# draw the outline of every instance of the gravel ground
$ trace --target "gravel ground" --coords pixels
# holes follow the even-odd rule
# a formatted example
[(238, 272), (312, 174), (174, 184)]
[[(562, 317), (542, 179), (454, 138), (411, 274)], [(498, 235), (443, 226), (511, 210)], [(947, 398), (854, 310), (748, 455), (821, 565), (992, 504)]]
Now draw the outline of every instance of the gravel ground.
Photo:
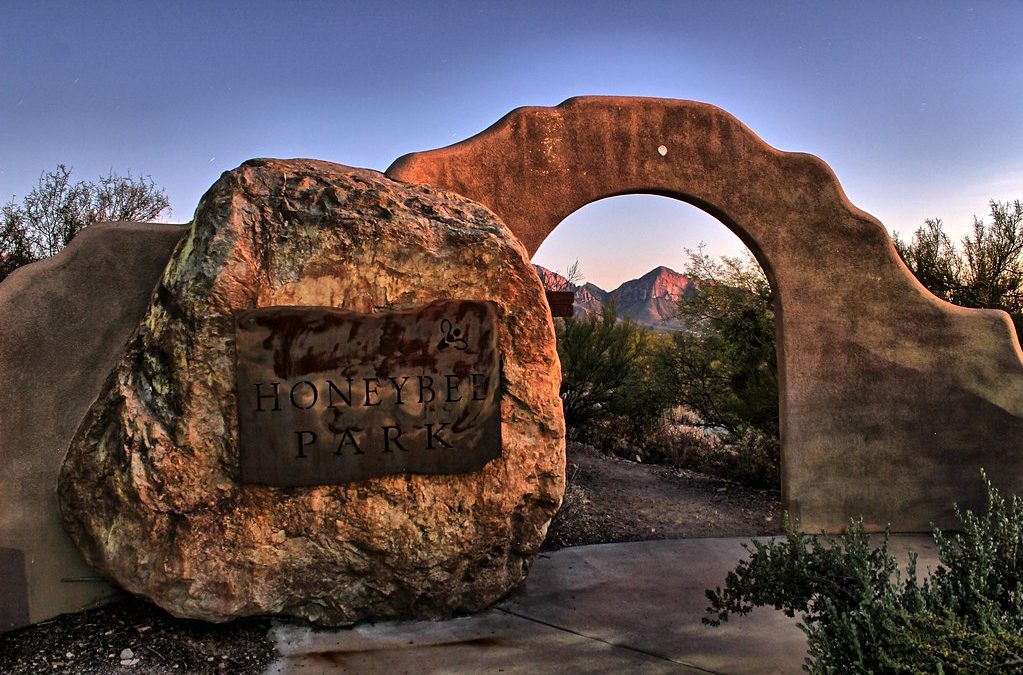
[[(552, 523), (543, 551), (589, 544), (675, 538), (769, 535), (780, 533), (781, 508), (775, 494), (746, 488), (720, 479), (675, 468), (638, 463), (607, 456), (587, 446), (571, 443), (568, 448), (567, 486), (564, 506)], [(72, 673), (77, 674), (261, 673), (274, 658), (276, 653), (267, 635), (272, 621), (268, 618), (247, 619), (220, 625), (176, 619), (149, 603), (132, 598), (98, 609), (62, 617), (0, 636), (0, 674)]]
[(208, 673), (228, 674), (259, 673), (277, 656), (267, 636), (270, 626), (270, 619), (245, 619), (226, 624), (215, 624), (175, 618), (148, 602), (131, 598), (98, 609), (58, 617), (52, 620), (0, 636), (0, 673), (36, 674), (49, 673), (100, 674), (151, 673), (155, 674)]

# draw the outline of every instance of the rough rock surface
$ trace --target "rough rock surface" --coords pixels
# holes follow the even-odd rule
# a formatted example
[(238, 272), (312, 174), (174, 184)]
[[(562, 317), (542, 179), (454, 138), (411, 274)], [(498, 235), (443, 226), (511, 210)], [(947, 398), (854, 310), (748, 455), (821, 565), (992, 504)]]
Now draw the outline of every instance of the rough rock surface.
[[(559, 373), (552, 326), (541, 287), (520, 244), (488, 210), (469, 200), (431, 188), (394, 182), (376, 172), (309, 160), (253, 160), (222, 176), (201, 201), (192, 230), (171, 259), (145, 319), (71, 444), (58, 485), (66, 526), (92, 566), (130, 591), (147, 597), (177, 616), (223, 621), (237, 616), (282, 613), (334, 624), (369, 618), (444, 616), (478, 609), (500, 598), (525, 575), (564, 490), (564, 431), (558, 394)], [(238, 310), (281, 305), (321, 305), (363, 312), (411, 308), (443, 297), (495, 300), (502, 315), (498, 342), (504, 356), (503, 455), (476, 473), (438, 476), (396, 475), (337, 486), (282, 488), (239, 484), (233, 314)]]

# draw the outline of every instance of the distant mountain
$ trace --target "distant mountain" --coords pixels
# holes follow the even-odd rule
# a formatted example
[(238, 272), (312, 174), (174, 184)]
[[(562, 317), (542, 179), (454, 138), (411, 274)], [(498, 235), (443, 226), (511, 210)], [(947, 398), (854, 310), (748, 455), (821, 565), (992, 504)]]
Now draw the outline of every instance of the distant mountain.
[(563, 276), (538, 265), (533, 265), (544, 287), (553, 290), (575, 290), (575, 316), (581, 316), (600, 311), (607, 302), (617, 299), (618, 315), (632, 320), (639, 324), (660, 330), (678, 330), (684, 326), (676, 317), (676, 304), (681, 297), (690, 297), (698, 292), (696, 284), (688, 277), (663, 266), (658, 267), (637, 279), (625, 282), (613, 291), (608, 292), (591, 283), (580, 286), (570, 285)]
[(534, 264), (533, 266), (542, 284), (545, 289), (558, 291), (565, 290), (573, 290), (578, 287), (570, 285), (565, 277), (542, 266)]
[(698, 292), (696, 284), (688, 277), (661, 265), (638, 279), (625, 282), (609, 294), (610, 298), (618, 300), (619, 316), (629, 318), (639, 324), (664, 330), (679, 330), (684, 325), (676, 318), (678, 301), (683, 297), (690, 297)]

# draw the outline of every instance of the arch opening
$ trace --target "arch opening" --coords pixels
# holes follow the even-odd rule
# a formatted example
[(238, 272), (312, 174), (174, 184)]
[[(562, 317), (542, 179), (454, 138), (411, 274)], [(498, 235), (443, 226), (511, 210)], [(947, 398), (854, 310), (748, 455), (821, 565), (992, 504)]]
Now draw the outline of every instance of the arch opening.
[[(652, 538), (775, 534), (780, 524), (780, 463), (778, 366), (775, 343), (776, 321), (769, 282), (748, 246), (715, 216), (673, 195), (634, 193), (599, 199), (577, 210), (556, 225), (532, 258), (548, 290), (570, 288), (576, 293), (573, 318), (555, 320), (563, 373), (562, 395), (568, 432), (569, 483), (564, 510), (551, 526), (551, 545), (602, 543), (602, 537)], [(607, 478), (623, 472), (625, 466), (637, 473), (621, 483), (616, 500), (601, 494)], [(572, 539), (580, 525), (596, 515), (609, 525), (588, 530), (599, 539)], [(690, 517), (701, 501), (716, 504), (713, 518)], [(642, 477), (654, 467), (662, 466), (660, 478)], [(580, 278), (564, 278), (577, 262)], [(706, 316), (723, 311), (713, 326)], [(712, 395), (693, 399), (696, 392), (713, 390)], [(704, 289), (709, 281), (718, 285), (708, 294)], [(723, 291), (721, 285), (749, 283)]]
[[(678, 213), (685, 213), (688, 224), (708, 233), (716, 233), (724, 249), (742, 250), (752, 255), (774, 288), (777, 284), (770, 260), (756, 239), (723, 209), (706, 200), (678, 191), (662, 189), (631, 189), (623, 191), (600, 191), (594, 196), (579, 204), (565, 204), (562, 208), (564, 215), (556, 214), (551, 218), (549, 228), (535, 228), (531, 236), (524, 242), (535, 259), (553, 234), (556, 242), (562, 235), (555, 235), (559, 228), (564, 230), (566, 222), (570, 224), (580, 218), (580, 214), (600, 213), (609, 204), (620, 204), (623, 198), (637, 198), (647, 209), (653, 204), (684, 206)], [(725, 230), (732, 236), (721, 236)]]

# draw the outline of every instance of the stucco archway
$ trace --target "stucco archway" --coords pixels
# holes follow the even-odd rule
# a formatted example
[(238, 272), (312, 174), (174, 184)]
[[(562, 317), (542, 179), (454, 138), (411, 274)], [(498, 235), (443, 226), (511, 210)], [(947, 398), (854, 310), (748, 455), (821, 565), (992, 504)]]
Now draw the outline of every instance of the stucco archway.
[(809, 529), (842, 529), (850, 516), (863, 515), (872, 527), (916, 531), (953, 524), (951, 505), (983, 506), (979, 469), (983, 467), (1006, 489), (1023, 493), (1023, 357), (1009, 317), (999, 311), (966, 309), (948, 304), (928, 293), (902, 264), (883, 225), (848, 201), (830, 167), (814, 156), (775, 150), (727, 112), (705, 103), (651, 98), (586, 97), (570, 99), (555, 108), (517, 108), (481, 134), (449, 147), (402, 156), (386, 171), (390, 177), (449, 189), (487, 205), (508, 224), (531, 254), (566, 215), (594, 201), (615, 195), (648, 193), (678, 198), (710, 212), (738, 234), (760, 262), (774, 287), (777, 306), (783, 460), (782, 489), (787, 508)]

